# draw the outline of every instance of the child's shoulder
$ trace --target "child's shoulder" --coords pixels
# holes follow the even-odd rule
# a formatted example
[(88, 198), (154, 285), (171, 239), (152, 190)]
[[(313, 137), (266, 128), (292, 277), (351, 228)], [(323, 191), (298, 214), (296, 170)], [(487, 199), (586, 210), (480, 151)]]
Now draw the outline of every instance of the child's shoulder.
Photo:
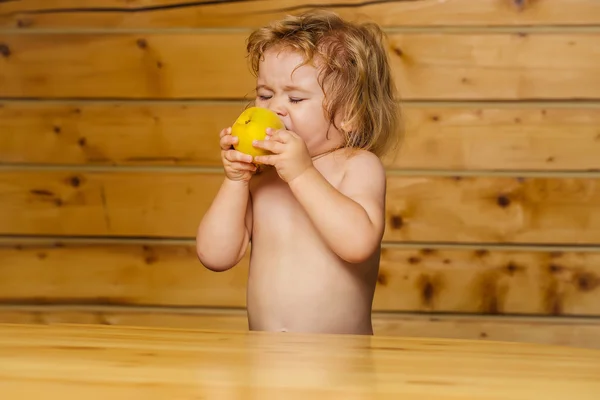
[(373, 152), (362, 149), (344, 149), (345, 165), (345, 170), (367, 170), (370, 172), (385, 172), (385, 167), (379, 157), (375, 154)]
[(345, 159), (344, 166), (344, 180), (368, 180), (374, 184), (384, 182), (386, 178), (386, 169), (381, 159), (375, 153), (362, 149), (345, 149), (343, 155)]

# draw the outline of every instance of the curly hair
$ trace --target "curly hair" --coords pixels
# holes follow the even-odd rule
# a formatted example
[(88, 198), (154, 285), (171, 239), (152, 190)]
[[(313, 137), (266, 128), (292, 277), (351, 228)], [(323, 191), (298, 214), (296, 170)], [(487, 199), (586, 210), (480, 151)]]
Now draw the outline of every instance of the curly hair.
[[(319, 68), (319, 83), (325, 94), (324, 107), (325, 114), (332, 124), (344, 134), (344, 147), (361, 148), (370, 151), (379, 156), (384, 154), (393, 147), (401, 136), (399, 104), (385, 44), (386, 35), (375, 22), (355, 23), (344, 20), (334, 12), (322, 10), (314, 10), (298, 15), (291, 15), (271, 23), (252, 32), (247, 40), (246, 49), (252, 72), (257, 77), (260, 63), (266, 51), (274, 46), (300, 52), (303, 56), (306, 64), (311, 63)], [(335, 118), (341, 112), (343, 122), (341, 128), (336, 125)]]

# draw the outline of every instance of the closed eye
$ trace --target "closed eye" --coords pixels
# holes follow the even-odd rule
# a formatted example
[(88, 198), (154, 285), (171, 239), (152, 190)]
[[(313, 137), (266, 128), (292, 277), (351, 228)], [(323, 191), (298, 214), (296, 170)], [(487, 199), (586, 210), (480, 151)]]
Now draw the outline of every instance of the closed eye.
[[(304, 100), (305, 99), (294, 98), (290, 98), (289, 100), (291, 104), (296, 104)], [(272, 98), (272, 96), (258, 95), (258, 98), (263, 101), (266, 101)]]

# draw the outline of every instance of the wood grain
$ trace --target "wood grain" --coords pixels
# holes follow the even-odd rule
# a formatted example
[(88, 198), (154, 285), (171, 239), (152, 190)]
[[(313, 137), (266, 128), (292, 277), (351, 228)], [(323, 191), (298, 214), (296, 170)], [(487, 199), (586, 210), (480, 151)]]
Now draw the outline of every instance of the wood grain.
[[(16, 164), (123, 165), (140, 165), (167, 166), (172, 165), (221, 167), (218, 132), (233, 122), (245, 106), (244, 102), (203, 103), (189, 102), (31, 102), (9, 101), (0, 103), (0, 162)], [(576, 171), (600, 170), (600, 106), (505, 105), (493, 104), (440, 106), (407, 104), (402, 106), (404, 141), (399, 150), (384, 159), (389, 169), (417, 169), (494, 170), (515, 171), (519, 170)]]
[(194, 245), (137, 245), (117, 244), (71, 244), (67, 243), (11, 244), (5, 242), (0, 245), (0, 302), (6, 303), (59, 304), (86, 304), (153, 305), (235, 307), (245, 306), (248, 256), (236, 267), (223, 273), (215, 273), (203, 267), (198, 260)]
[(169, 398), (189, 399), (193, 398), (310, 399), (381, 399), (482, 400), (494, 397), (507, 400), (531, 399), (558, 400), (577, 392), (577, 400), (595, 400), (600, 390), (600, 350), (580, 349), (538, 344), (374, 336), (284, 334), (271, 332), (206, 331), (147, 327), (2, 325), (0, 329), (0, 371), (3, 393), (9, 398), (34, 398), (41, 393), (49, 393), (64, 400), (81, 399), (120, 399), (143, 398), (149, 400)]
[[(222, 273), (214, 273), (204, 268), (197, 260), (193, 244), (140, 244), (116, 243), (22, 242), (5, 240), (0, 245), (0, 303), (18, 305), (36, 304), (91, 305), (205, 307), (245, 307), (248, 266), (248, 255), (237, 267)], [(579, 251), (559, 252), (534, 250), (502, 250), (446, 248), (397, 248), (385, 246), (382, 251), (382, 260), (373, 308), (377, 311), (446, 312), (485, 314), (590, 315), (600, 315), (600, 252)]]
[(0, 3), (0, 27), (29, 28), (153, 28), (168, 29), (173, 27), (196, 28), (225, 28), (229, 27), (244, 28), (256, 27), (291, 12), (296, 13), (310, 9), (312, 4), (336, 11), (346, 18), (354, 20), (372, 20), (385, 27), (410, 26), (451, 26), (580, 25), (597, 24), (600, 20), (600, 7), (595, 0), (571, 0), (566, 8), (561, 0), (527, 1), (505, 0), (479, 0), (475, 2), (468, 0), (447, 0), (442, 2), (435, 0), (370, 2), (362, 0), (332, 0), (313, 3), (302, 0), (221, 1), (217, 2), (199, 1), (190, 2), (179, 0), (87, 0), (83, 6), (80, 0), (29, 0)]
[[(523, 178), (479, 176), (452, 177), (411, 175), (389, 175), (388, 180), (386, 241), (427, 241), (493, 243), (545, 243), (596, 244), (600, 242), (600, 187), (598, 178)], [(212, 201), (223, 179), (221, 173), (200, 173), (194, 170), (186, 171), (157, 170), (145, 171), (118, 170), (94, 171), (29, 169), (24, 170), (0, 169), (0, 208), (4, 210), (0, 227), (0, 234), (190, 237), (195, 237), (197, 225)]]
[[(204, 33), (135, 33), (0, 34), (0, 41), (3, 51), (0, 57), (0, 96), (8, 97), (61, 98), (243, 99), (253, 96), (254, 84), (245, 57), (244, 49), (246, 34), (236, 32)], [(505, 100), (532, 99), (598, 99), (600, 91), (596, 71), (600, 69), (600, 33), (478, 34), (412, 34), (392, 33), (389, 46), (392, 68), (402, 100), (446, 100), (451, 99), (474, 100), (497, 99)]]
[(148, 98), (198, 97), (219, 98), (242, 97), (254, 87), (244, 56), (244, 35), (239, 33), (178, 34), (79, 34), (36, 34), (30, 35), (0, 34), (0, 41), (7, 49), (8, 56), (0, 57), (0, 96), (15, 97), (78, 97), (94, 98), (103, 97)]
[(76, 235), (92, 235), (179, 236), (194, 237), (200, 219), (209, 206), (223, 180), (223, 174), (198, 174), (194, 172), (94, 172), (33, 170), (25, 171), (9, 171), (0, 171), (0, 203), (4, 213), (1, 228), (3, 233)]
[(503, 243), (547, 243), (596, 244), (600, 242), (600, 190), (598, 178), (551, 178), (489, 177), (479, 176), (471, 177), (395, 176), (389, 178), (387, 197), (387, 212), (388, 222), (385, 240), (401, 241), (482, 242)]
[[(600, 322), (595, 319), (549, 317), (514, 317), (475, 315), (428, 315), (375, 312), (372, 318), (375, 336), (394, 336), (420, 338), (436, 337), (449, 339), (506, 341), (600, 349)], [(0, 306), (0, 323), (23, 324), (81, 324), (150, 327), (184, 329), (223, 330), (248, 331), (247, 315), (245, 309), (186, 309), (138, 307), (48, 306)]]

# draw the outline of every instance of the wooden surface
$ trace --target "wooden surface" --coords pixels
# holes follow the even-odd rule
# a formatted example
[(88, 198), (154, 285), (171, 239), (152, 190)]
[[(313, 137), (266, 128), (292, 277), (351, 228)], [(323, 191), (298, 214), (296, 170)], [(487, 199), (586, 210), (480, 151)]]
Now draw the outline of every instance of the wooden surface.
[[(208, 31), (195, 33), (165, 33), (158, 32), (136, 33), (0, 33), (0, 97), (183, 99), (233, 99), (252, 98), (255, 84), (245, 58), (245, 42), (248, 32), (228, 31), (218, 32)], [(598, 99), (600, 94), (596, 71), (600, 69), (600, 33), (413, 33), (389, 33), (389, 51), (391, 66), (402, 100), (452, 100)]]
[[(447, 313), (439, 314), (388, 312), (374, 312), (372, 320), (375, 336), (392, 336), (480, 340), (485, 341), (489, 340), (566, 346), (578, 348), (591, 348), (600, 350), (600, 322), (594, 317), (584, 318), (549, 316), (513, 316), (476, 314), (472, 315)], [(0, 305), (0, 323), (45, 325), (50, 324), (76, 324), (130, 326), (161, 327), (195, 329), (248, 331), (248, 323), (245, 309), (235, 308), (125, 306), (121, 305), (105, 306), (81, 305), (35, 305)]]
[[(387, 225), (384, 241), (436, 241), (458, 243), (549, 243), (592, 244), (600, 242), (600, 179), (596, 177), (528, 178), (496, 176), (437, 176), (413, 174), (389, 174), (387, 191)], [(0, 234), (174, 237), (195, 238), (198, 221), (209, 206), (222, 182), (223, 173), (188, 170), (107, 170), (93, 171), (28, 169), (20, 170), (0, 169), (0, 208), (7, 211), (1, 218)]]
[[(247, 103), (241, 102), (50, 102), (0, 101), (0, 159), (2, 163), (55, 165), (192, 166), (221, 167), (218, 137), (221, 129), (232, 124)], [(493, 103), (471, 104), (409, 104), (402, 105), (404, 144), (385, 159), (387, 169), (448, 169), (472, 171), (481, 170), (519, 171), (523, 170), (574, 171), (600, 170), (600, 104), (578, 105), (558, 104), (534, 105)]]
[[(158, 240), (141, 243), (67, 241), (59, 243), (42, 240), (21, 241), (17, 246), (12, 240), (4, 240), (0, 245), (0, 303), (15, 305), (104, 305), (180, 307), (245, 307), (248, 270), (248, 255), (234, 269), (216, 274), (200, 266), (196, 258), (194, 245), (191, 241), (171, 244)], [(436, 312), (503, 314), (591, 316), (600, 315), (600, 253), (593, 251), (558, 251), (534, 249), (437, 248), (413, 247), (399, 248), (387, 243), (383, 248), (380, 270), (373, 307), (375, 311)]]
[(199, 398), (288, 399), (396, 399), (481, 400), (562, 399), (575, 394), (578, 400), (596, 400), (600, 394), (600, 351), (526, 344), (407, 338), (252, 333), (112, 327), (48, 326), (5, 326), (0, 326), (0, 389), (7, 398), (36, 398), (44, 392), (62, 400), (79, 399), (195, 399)]
[(222, 180), (217, 139), (219, 129), (232, 123), (251, 96), (254, 85), (244, 58), (245, 40), (251, 29), (291, 12), (322, 6), (353, 20), (372, 20), (382, 25), (391, 39), (388, 49), (399, 89), (405, 133), (404, 147), (384, 160), (388, 172), (387, 227), (375, 303), (377, 334), (512, 340), (600, 348), (600, 259), (600, 129), (600, 1), (592, 0), (531, 0), (335, 0), (327, 1), (277, 0), (212, 1), (152, 0), (0, 0), (0, 290), (0, 320), (38, 324), (61, 322), (245, 329), (243, 313), (247, 259), (229, 273), (217, 274), (204, 270), (191, 250), (197, 224)]
[[(218, 1), (148, 0), (86, 0), (85, 4), (78, 0), (23, 0), (0, 3), (0, 26), (24, 29), (47, 28), (138, 28), (209, 27), (213, 28), (228, 27), (255, 27), (293, 11), (303, 11), (309, 9), (308, 4), (319, 6), (323, 1), (309, 2), (305, 0), (263, 0), (241, 1), (222, 0)], [(546, 25), (581, 25), (597, 23), (600, 7), (596, 0), (569, 0), (569, 6), (565, 8), (563, 0), (477, 0), (429, 0), (407, 1), (398, 0), (378, 1), (350, 0), (327, 0), (326, 4), (346, 18), (357, 19), (371, 19), (386, 27), (407, 26), (459, 26)]]

